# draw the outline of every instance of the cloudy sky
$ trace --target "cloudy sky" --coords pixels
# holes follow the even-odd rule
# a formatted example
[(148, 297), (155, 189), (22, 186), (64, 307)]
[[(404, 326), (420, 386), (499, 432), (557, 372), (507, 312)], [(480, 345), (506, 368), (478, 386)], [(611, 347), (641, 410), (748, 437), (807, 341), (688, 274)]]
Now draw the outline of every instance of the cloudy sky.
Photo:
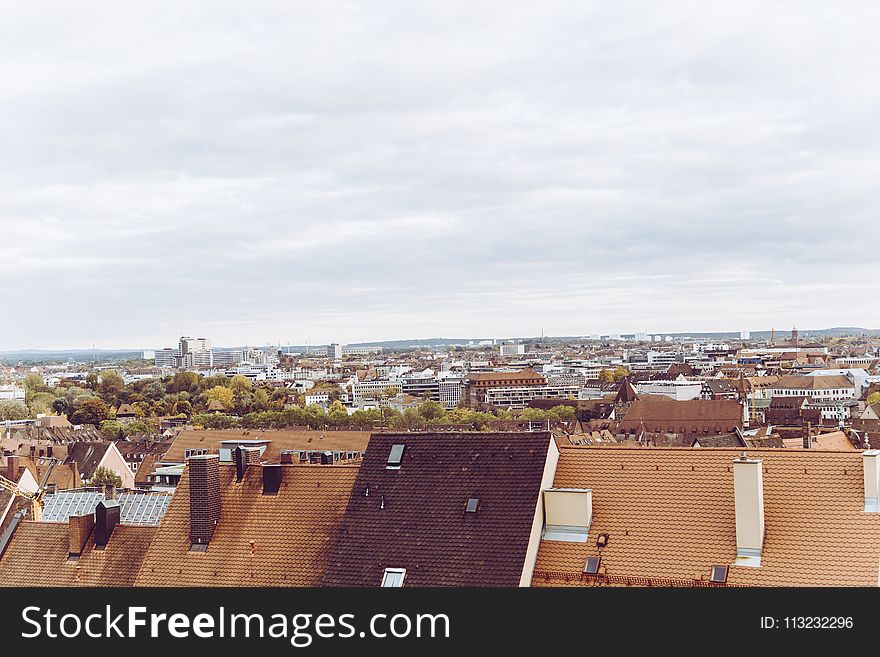
[(348, 342), (418, 337), (525, 336), (647, 331), (817, 328), (844, 325), (880, 327), (877, 254), (880, 243), (880, 84), (878, 80), (880, 5), (872, 2), (480, 2), (211, 2), (0, 2), (0, 285), (3, 295), (0, 348), (155, 347), (174, 344), (181, 332), (212, 337), (215, 344)]

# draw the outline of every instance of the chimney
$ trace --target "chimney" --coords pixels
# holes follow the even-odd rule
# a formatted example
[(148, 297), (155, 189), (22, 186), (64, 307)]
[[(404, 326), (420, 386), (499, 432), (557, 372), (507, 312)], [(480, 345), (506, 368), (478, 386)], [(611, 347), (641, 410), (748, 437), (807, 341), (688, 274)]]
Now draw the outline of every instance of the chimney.
[(245, 457), (245, 451), (241, 446), (237, 446), (234, 451), (233, 455), (236, 471), (236, 481), (241, 482), (245, 473), (247, 465)]
[(6, 477), (10, 480), (14, 482), (18, 482), (19, 458), (17, 455), (10, 455), (6, 457), (7, 459), (7, 472)]
[(320, 456), (320, 460), (321, 464), (329, 465), (327, 464), (333, 464), (334, 460), (332, 451), (323, 451)]
[(733, 462), (737, 554), (735, 564), (739, 566), (759, 567), (761, 558), (765, 527), (764, 520), (762, 461), (758, 459), (748, 459), (744, 454)]
[(116, 497), (116, 490), (114, 484), (104, 484), (104, 500), (114, 500)]
[(47, 457), (52, 458), (53, 456), (53, 447), (52, 445), (48, 445), (46, 449)]
[(880, 450), (867, 450), (862, 453), (863, 458), (864, 480), (864, 493), (865, 499), (864, 512), (880, 512)]
[(277, 495), (283, 478), (283, 466), (279, 464), (265, 464), (262, 466), (263, 488), (263, 495)]
[(280, 464), (293, 464), (293, 452), (290, 450), (282, 450), (280, 454)]
[(192, 545), (207, 544), (210, 540), (220, 516), (219, 454), (204, 454), (190, 457), (188, 461), (189, 475), (190, 519), (190, 539)]
[(71, 515), (68, 519), (69, 529), (69, 557), (79, 557), (85, 544), (95, 525), (95, 514), (86, 514), (78, 516)]
[(543, 495), (545, 520), (544, 535), (545, 540), (573, 542), (586, 542), (588, 533), (592, 518), (592, 489), (553, 488), (545, 490)]
[(120, 522), (121, 508), (119, 501), (114, 499), (106, 499), (98, 503), (95, 512), (95, 545), (96, 549), (104, 549), (108, 543), (115, 527)]

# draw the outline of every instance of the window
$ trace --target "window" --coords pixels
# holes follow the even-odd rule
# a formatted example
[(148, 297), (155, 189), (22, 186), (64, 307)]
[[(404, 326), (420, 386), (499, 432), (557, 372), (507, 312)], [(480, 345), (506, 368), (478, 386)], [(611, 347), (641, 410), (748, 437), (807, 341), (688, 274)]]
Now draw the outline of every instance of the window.
[(728, 570), (728, 566), (717, 565), (713, 565), (711, 571), (710, 581), (714, 583), (725, 583), (727, 579)]
[(469, 498), (467, 502), (466, 509), (465, 508), (466, 513), (476, 513), (479, 505), (479, 498)]
[(388, 457), (386, 468), (389, 469), (399, 469), (401, 465), (405, 446), (404, 444), (393, 444)]
[(599, 568), (601, 561), (601, 557), (596, 556), (594, 557), (588, 557), (583, 572), (587, 574), (598, 574)]
[(406, 571), (405, 569), (397, 568), (385, 568), (381, 585), (383, 587), (402, 587)]
[(192, 456), (204, 455), (207, 454), (207, 449), (185, 449), (185, 459), (189, 459)]

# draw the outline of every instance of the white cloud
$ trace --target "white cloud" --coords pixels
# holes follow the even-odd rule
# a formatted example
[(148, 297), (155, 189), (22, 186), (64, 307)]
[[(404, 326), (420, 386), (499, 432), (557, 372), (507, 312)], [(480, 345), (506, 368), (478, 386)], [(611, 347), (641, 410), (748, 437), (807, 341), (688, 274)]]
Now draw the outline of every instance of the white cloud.
[(880, 49), (872, 33), (880, 8), (872, 3), (760, 3), (450, 2), (425, 6), (390, 1), (381, 3), (157, 2), (122, 8), (117, 2), (27, 3), (9, 12), (0, 26), (0, 267), (7, 310), (20, 321), (2, 322), (0, 348), (82, 346), (149, 347), (172, 343), (180, 330), (209, 335), (220, 345), (271, 340), (327, 342), (429, 336), (548, 334), (855, 325), (880, 326), (880, 310), (866, 301), (877, 284), (872, 265), (880, 230), (875, 188), (880, 169), (875, 121), (880, 105), (874, 69)]

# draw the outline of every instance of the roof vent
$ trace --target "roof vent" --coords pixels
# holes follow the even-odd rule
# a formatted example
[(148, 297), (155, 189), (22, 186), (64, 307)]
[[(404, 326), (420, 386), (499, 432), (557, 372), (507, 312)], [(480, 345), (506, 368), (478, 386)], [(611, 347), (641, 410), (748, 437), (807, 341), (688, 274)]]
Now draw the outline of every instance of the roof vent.
[(476, 513), (479, 505), (479, 498), (469, 498), (466, 506), (465, 513)]
[(713, 565), (711, 569), (710, 582), (717, 583), (726, 583), (728, 574), (728, 566), (720, 565)]
[(583, 572), (586, 574), (594, 575), (599, 573), (599, 570), (601, 562), (601, 557), (597, 556), (592, 556), (587, 558)]
[(400, 469), (405, 448), (405, 444), (394, 444), (391, 448), (386, 465), (386, 469)]

